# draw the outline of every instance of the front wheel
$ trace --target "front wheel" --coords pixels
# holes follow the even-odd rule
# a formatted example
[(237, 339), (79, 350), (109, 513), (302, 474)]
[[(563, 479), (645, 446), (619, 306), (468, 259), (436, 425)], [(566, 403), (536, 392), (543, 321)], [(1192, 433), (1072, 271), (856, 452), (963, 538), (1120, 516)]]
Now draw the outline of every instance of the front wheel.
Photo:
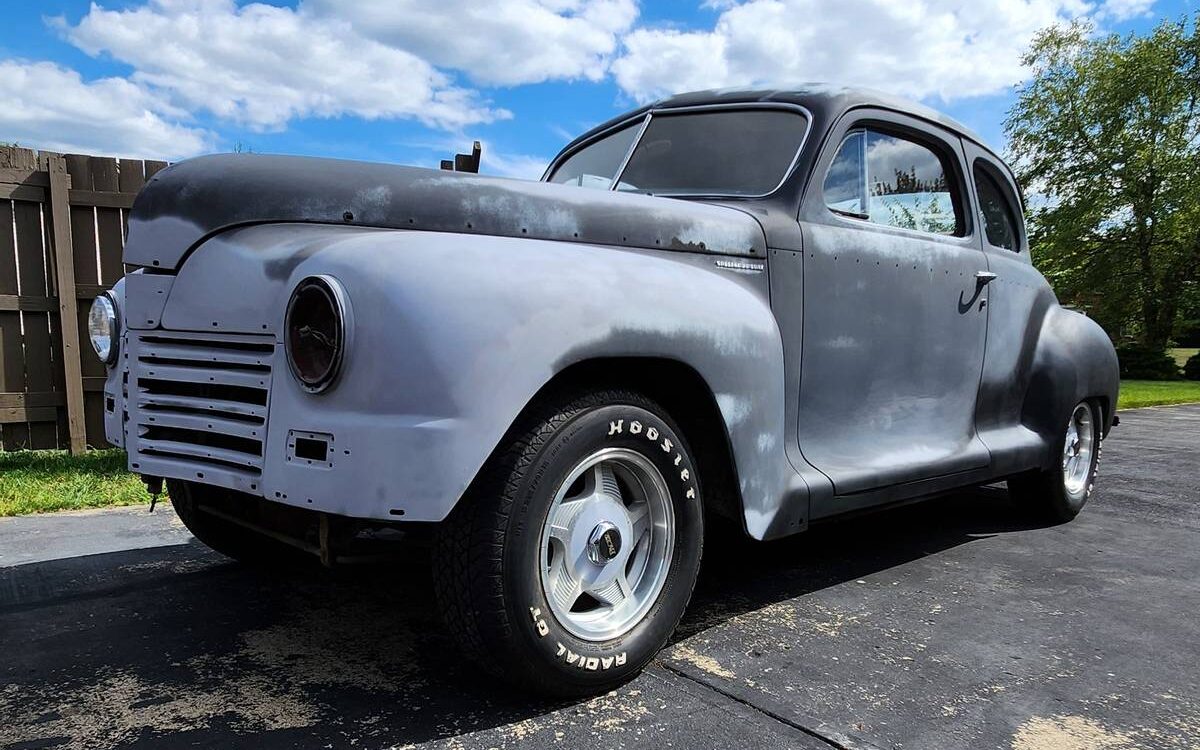
[(1100, 413), (1095, 404), (1085, 401), (1079, 403), (1072, 412), (1059, 446), (1060, 464), (1048, 470), (1030, 473), (1008, 480), (1008, 488), (1013, 499), (1039, 517), (1056, 522), (1066, 522), (1075, 518), (1090, 498), (1093, 491), (1101, 451), (1102, 433)]
[(683, 438), (663, 409), (636, 392), (607, 391), (541, 404), (509, 436), (510, 444), (492, 460), (449, 518), (440, 526), (435, 548), (435, 586), (445, 620), (470, 661), (529, 690), (555, 696), (579, 696), (608, 690), (633, 676), (667, 643), (689, 601), (700, 563), (703, 534), (703, 515), (695, 464)]

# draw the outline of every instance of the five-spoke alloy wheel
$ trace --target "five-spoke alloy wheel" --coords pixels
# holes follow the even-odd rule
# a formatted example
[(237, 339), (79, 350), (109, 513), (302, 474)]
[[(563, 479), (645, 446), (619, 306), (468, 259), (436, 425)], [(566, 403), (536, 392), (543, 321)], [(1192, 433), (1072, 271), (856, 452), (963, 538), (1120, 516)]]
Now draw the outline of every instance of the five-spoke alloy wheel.
[(544, 399), (522, 417), (452, 515), (439, 526), (435, 547), (435, 586), (444, 617), (469, 661), (528, 690), (558, 696), (578, 696), (608, 690), (633, 676), (666, 644), (687, 605), (698, 570), (704, 536), (699, 471), (684, 439), (664, 409), (638, 393), (612, 390)]
[(1094, 402), (1082, 401), (1074, 407), (1068, 420), (1058, 446), (1060, 465), (1046, 470), (1027, 473), (1007, 480), (1010, 494), (1017, 503), (1043, 519), (1058, 522), (1071, 521), (1082, 509), (1092, 494), (1100, 456), (1102, 436), (1101, 413)]
[(668, 576), (674, 539), (674, 512), (666, 479), (650, 460), (638, 452), (624, 448), (604, 448), (584, 458), (572, 469), (556, 494), (543, 528), (541, 582), (553, 615), (566, 630), (585, 641), (604, 641), (623, 635), (641, 619), (657, 599)]

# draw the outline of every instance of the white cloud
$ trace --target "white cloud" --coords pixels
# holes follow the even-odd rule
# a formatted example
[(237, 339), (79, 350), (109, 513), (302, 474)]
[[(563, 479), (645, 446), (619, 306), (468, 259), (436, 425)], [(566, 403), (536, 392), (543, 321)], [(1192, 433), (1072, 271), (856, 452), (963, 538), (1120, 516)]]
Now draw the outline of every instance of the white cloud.
[(415, 54), (436, 66), (463, 71), (475, 82), (485, 85), (509, 85), (534, 83), (555, 79), (579, 79), (598, 80), (606, 75), (610, 58), (617, 48), (619, 35), (628, 30), (638, 15), (636, 0), (506, 0), (502, 2), (481, 2), (477, 0), (359, 0), (349, 3), (344, 0), (309, 0), (301, 7), (310, 14), (349, 21), (360, 34)]
[(875, 87), (912, 98), (944, 100), (997, 93), (1023, 78), (1020, 56), (1038, 30), (1080, 16), (1115, 17), (1144, 12), (1154, 0), (1110, 0), (1100, 8), (1081, 0), (848, 0), (834, 4), (824, 0), (749, 0), (739, 3), (709, 3), (721, 11), (711, 30), (689, 31), (649, 28), (638, 29), (625, 36), (623, 54), (611, 66), (620, 88), (641, 102), (679, 91), (732, 86), (789, 84), (817, 80)]
[(94, 4), (76, 26), (59, 22), (69, 41), (91, 55), (106, 53), (134, 67), (133, 82), (164, 93), (184, 107), (208, 110), (220, 118), (240, 122), (259, 129), (279, 129), (293, 118), (353, 115), (368, 119), (411, 118), (433, 127), (452, 129), (511, 116), (506, 111), (489, 107), (475, 92), (455, 85), (452, 80), (418, 55), (364, 37), (346, 20), (257, 3), (238, 7), (233, 0), (155, 0), (129, 10), (107, 10)]
[(1097, 14), (1099, 18), (1118, 22), (1149, 15), (1155, 0), (1106, 0), (1100, 8)]
[[(492, 143), (481, 139), (481, 153), (480, 174), (486, 175), (535, 180), (540, 178), (551, 158), (521, 153), (507, 152), (496, 148)], [(440, 165), (441, 160), (452, 159), (456, 153), (469, 153), (472, 141), (451, 137), (441, 137), (403, 143), (406, 147), (430, 152), (430, 157), (424, 165), (435, 168)]]
[(526, 154), (514, 153), (502, 153), (484, 143), (482, 152), (480, 170), (481, 174), (532, 180), (539, 180), (549, 163), (550, 159)]
[(37, 148), (65, 152), (95, 153), (135, 158), (174, 159), (193, 155), (212, 149), (211, 133), (173, 121), (180, 113), (135, 84), (121, 78), (107, 78), (85, 83), (78, 73), (49, 62), (26, 63), (13, 60), (0, 61), (0, 141), (14, 141)]

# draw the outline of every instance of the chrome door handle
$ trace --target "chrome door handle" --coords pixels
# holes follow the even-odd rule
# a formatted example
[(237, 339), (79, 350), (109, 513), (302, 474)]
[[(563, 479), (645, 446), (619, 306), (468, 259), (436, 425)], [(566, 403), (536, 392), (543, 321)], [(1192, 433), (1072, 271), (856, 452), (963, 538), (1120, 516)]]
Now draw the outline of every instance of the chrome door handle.
[(988, 271), (979, 271), (974, 275), (978, 286), (985, 286), (998, 278), (998, 274)]

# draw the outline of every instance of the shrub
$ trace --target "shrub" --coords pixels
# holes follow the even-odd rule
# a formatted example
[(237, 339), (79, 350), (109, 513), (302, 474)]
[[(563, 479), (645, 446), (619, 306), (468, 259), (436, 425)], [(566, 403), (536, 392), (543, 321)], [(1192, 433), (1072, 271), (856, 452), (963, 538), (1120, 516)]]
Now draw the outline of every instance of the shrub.
[(1163, 380), (1177, 380), (1180, 376), (1177, 364), (1165, 351), (1138, 345), (1124, 345), (1117, 348), (1121, 379)]
[(1187, 379), (1200, 381), (1200, 352), (1188, 358), (1183, 368), (1183, 376)]

